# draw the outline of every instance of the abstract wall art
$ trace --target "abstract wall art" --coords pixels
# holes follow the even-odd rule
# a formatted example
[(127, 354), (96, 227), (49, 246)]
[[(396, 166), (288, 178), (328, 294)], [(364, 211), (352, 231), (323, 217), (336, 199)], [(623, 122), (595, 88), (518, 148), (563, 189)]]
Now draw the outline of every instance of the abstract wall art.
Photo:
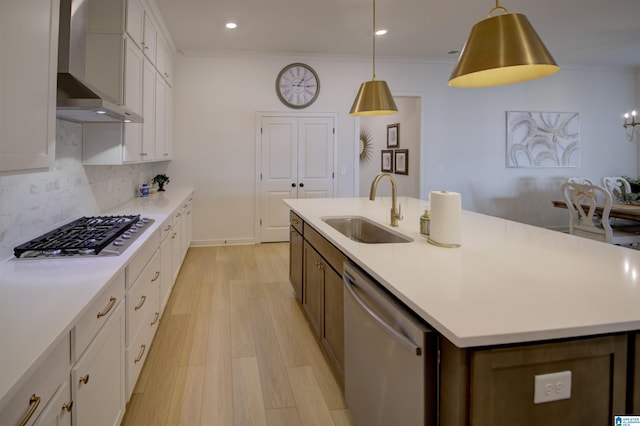
[(506, 121), (507, 125), (507, 167), (514, 168), (571, 167), (578, 167), (580, 162), (579, 114), (563, 112), (543, 112), (507, 111)]

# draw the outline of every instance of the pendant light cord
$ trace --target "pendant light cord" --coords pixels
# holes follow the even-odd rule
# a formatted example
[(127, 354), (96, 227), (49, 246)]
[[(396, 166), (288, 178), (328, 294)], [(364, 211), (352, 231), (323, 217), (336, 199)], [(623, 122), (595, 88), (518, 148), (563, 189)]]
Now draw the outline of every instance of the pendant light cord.
[(373, 41), (373, 55), (372, 59), (373, 69), (373, 76), (372, 80), (375, 80), (376, 73), (375, 72), (375, 62), (376, 42), (375, 40), (376, 36), (375, 32), (376, 30), (375, 26), (376, 20), (376, 4), (375, 0), (373, 0), (373, 29), (372, 33)]

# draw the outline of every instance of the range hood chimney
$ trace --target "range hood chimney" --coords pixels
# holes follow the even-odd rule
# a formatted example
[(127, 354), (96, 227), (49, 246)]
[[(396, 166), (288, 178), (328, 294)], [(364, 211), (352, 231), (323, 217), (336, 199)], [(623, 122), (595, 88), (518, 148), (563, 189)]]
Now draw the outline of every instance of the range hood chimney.
[(57, 89), (57, 117), (64, 120), (78, 122), (143, 122), (143, 118), (128, 109), (86, 82), (86, 44), (89, 10), (89, 0), (60, 0), (60, 7)]

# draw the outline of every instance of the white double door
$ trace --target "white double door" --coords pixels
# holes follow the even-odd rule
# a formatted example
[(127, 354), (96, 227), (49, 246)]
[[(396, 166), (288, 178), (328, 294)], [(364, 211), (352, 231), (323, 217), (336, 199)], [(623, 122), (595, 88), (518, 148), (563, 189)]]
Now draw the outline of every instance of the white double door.
[(260, 242), (289, 241), (289, 207), (281, 200), (289, 198), (313, 198), (333, 197), (335, 189), (335, 161), (334, 157), (335, 125), (336, 117), (331, 115), (303, 116), (261, 116), (260, 148), (261, 156), (260, 161), (259, 222)]

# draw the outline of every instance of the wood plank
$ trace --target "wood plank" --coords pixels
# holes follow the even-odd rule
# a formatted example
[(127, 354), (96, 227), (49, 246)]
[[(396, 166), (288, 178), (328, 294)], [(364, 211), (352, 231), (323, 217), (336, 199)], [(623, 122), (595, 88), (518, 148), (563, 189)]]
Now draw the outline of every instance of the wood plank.
[(255, 357), (233, 358), (233, 398), (234, 426), (254, 425), (259, 426), (267, 426), (264, 404), (257, 361)]
[(255, 350), (254, 339), (251, 322), (251, 316), (249, 310), (249, 303), (245, 283), (244, 281), (237, 281), (235, 280), (230, 282), (231, 323), (231, 343), (232, 357), (234, 358), (255, 356)]
[(223, 426), (233, 426), (232, 373), (229, 297), (229, 282), (215, 282), (212, 297), (212, 311), (209, 331), (207, 357), (205, 367), (203, 393), (203, 404), (200, 424), (204, 426), (212, 425)]
[(333, 410), (330, 412), (333, 420), (336, 426), (355, 426), (349, 410), (345, 409), (343, 410)]
[(308, 366), (302, 367), (292, 367), (287, 369), (289, 380), (295, 396), (295, 402), (302, 424), (309, 425), (325, 426), (334, 424), (333, 420), (315, 376), (312, 368)]
[(194, 306), (194, 312), (191, 312), (184, 344), (180, 365), (201, 365), (205, 363), (207, 354), (208, 344), (209, 327), (211, 320), (211, 312), (212, 308), (211, 301), (213, 290), (213, 284), (200, 281), (199, 285), (198, 294)]
[(276, 335), (266, 299), (262, 298), (249, 298), (250, 314), (255, 341), (255, 346), (263, 389), (263, 396), (266, 408), (281, 408), (294, 406), (295, 402), (290, 386), (287, 380), (286, 368), (281, 356)]
[(301, 426), (302, 424), (298, 415), (297, 409), (294, 407), (288, 407), (290, 408), (276, 409), (266, 410), (266, 414), (267, 422), (268, 426)]
[(202, 406), (203, 383), (204, 377), (204, 365), (197, 365), (193, 366), (183, 366), (179, 368), (168, 417), (167, 425), (196, 425), (200, 423), (200, 418)]

